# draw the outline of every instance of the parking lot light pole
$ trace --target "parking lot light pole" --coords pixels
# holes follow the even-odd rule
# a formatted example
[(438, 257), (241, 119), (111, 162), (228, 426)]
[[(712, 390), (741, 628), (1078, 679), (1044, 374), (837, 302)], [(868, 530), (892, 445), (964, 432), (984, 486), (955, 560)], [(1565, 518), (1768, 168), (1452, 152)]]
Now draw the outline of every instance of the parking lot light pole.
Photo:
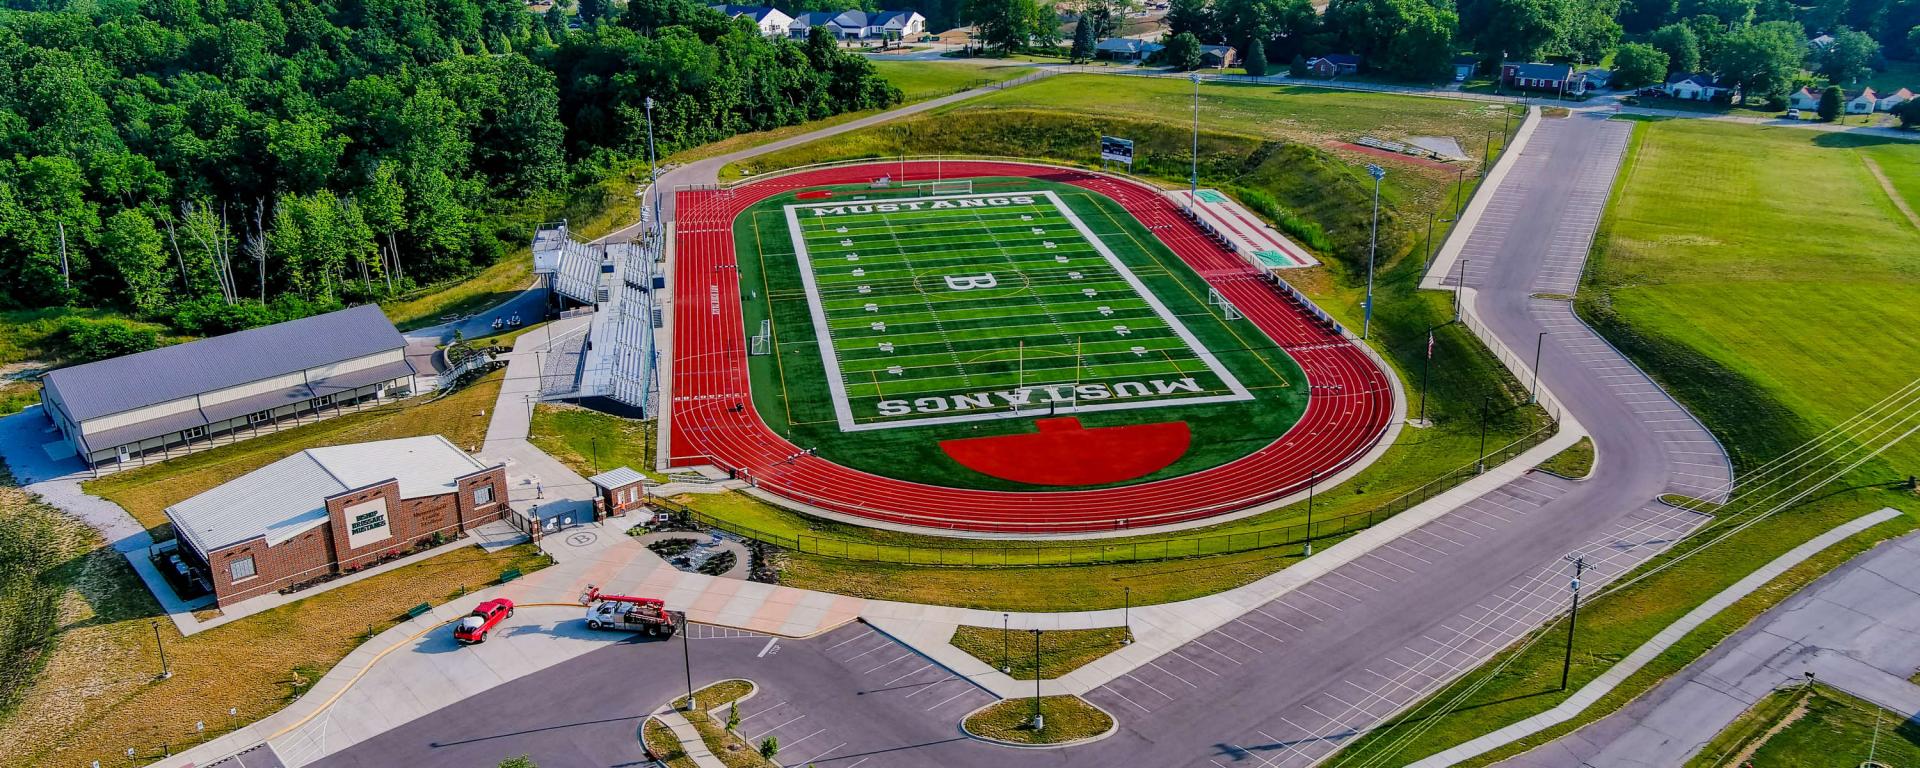
[(1534, 404), (1538, 402), (1541, 354), (1545, 338), (1549, 332), (1538, 332), (1536, 343), (1536, 352), (1533, 363), (1533, 383), (1529, 398), (1529, 404)]
[(1374, 286), (1375, 254), (1377, 249), (1378, 215), (1379, 199), (1381, 183), (1386, 171), (1376, 164), (1368, 164), (1367, 171), (1374, 181), (1374, 189), (1372, 209), (1372, 219), (1368, 263), (1368, 279), (1363, 321), (1363, 339), (1370, 339), (1370, 324), (1374, 301)]
[(1010, 675), (1011, 670), (1010, 665), (1010, 613), (1003, 613), (1003, 658), (1001, 668), (1002, 673)]
[(686, 627), (681, 627), (681, 634), (683, 641), (683, 655), (688, 693), (686, 711), (694, 711), (697, 707), (691, 675), (690, 644)]
[(1044, 719), (1040, 709), (1041, 691), (1040, 660), (1041, 648), (1040, 650), (1041, 630), (1035, 627), (1032, 631), (1034, 639), (1034, 670), (1035, 692), (1032, 722), (1032, 730), (1039, 731), (1044, 729)]
[(1486, 441), (1487, 427), (1490, 408), (1490, 396), (1484, 396), (1483, 401), (1483, 406), (1481, 410), (1481, 418), (1479, 448), (1476, 464), (1476, 474), (1485, 473)]
[(152, 623), (156, 640), (156, 644), (162, 668), (159, 678), (163, 680), (171, 678), (172, 674), (167, 658), (159, 622), (157, 620)]
[(1310, 472), (1309, 495), (1307, 509), (1305, 544), (1303, 557), (1312, 556), (1312, 518), (1315, 494), (1315, 487), (1317, 483), (1318, 469)]
[(1123, 645), (1130, 645), (1133, 641), (1130, 620), (1130, 586), (1123, 586), (1123, 625), (1125, 630), (1123, 640)]

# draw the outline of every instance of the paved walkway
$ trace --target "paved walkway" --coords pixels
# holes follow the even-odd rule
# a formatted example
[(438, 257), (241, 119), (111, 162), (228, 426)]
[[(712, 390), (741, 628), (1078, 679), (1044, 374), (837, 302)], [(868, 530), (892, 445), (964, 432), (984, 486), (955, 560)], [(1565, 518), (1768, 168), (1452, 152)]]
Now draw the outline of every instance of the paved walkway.
[(1920, 716), (1920, 688), (1907, 680), (1920, 665), (1920, 533), (1913, 533), (1883, 544), (1830, 573), (1772, 609), (1698, 661), (1625, 708), (1582, 729), (1500, 764), (1504, 768), (1661, 768), (1683, 764), (1704, 745), (1762, 697), (1781, 686), (1800, 682), (1812, 671), (1820, 681), (1909, 717)]

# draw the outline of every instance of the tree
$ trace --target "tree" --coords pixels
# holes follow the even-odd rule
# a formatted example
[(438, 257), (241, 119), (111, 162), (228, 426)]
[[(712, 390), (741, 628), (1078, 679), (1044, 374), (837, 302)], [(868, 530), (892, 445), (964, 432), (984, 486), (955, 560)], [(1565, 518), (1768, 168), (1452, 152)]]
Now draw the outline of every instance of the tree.
[(1116, 34), (1127, 17), (1138, 9), (1138, 3), (1133, 0), (1072, 0), (1064, 5), (1065, 9), (1077, 17), (1079, 23), (1092, 23), (1092, 35), (1095, 40), (1105, 39)]
[(612, 18), (613, 14), (613, 5), (612, 0), (579, 0), (577, 16), (582, 25), (587, 26), (597, 25)]
[(1205, 0), (1171, 0), (1169, 10), (1164, 19), (1167, 26), (1169, 35), (1188, 33), (1213, 37), (1217, 29), (1212, 9)]
[(1259, 78), (1267, 75), (1268, 63), (1265, 50), (1264, 29), (1256, 32), (1253, 41), (1248, 44), (1248, 52), (1244, 64), (1245, 71), (1250, 77)]
[(1191, 31), (1167, 36), (1163, 41), (1164, 49), (1159, 53), (1165, 63), (1181, 71), (1190, 71), (1200, 68), (1202, 61), (1201, 42)]
[(1743, 101), (1752, 102), (1756, 96), (1769, 101), (1783, 98), (1800, 69), (1805, 53), (1804, 34), (1796, 22), (1764, 22), (1730, 34), (1711, 62), (1721, 75), (1733, 80), (1741, 86)]
[(1069, 54), (1070, 63), (1082, 63), (1092, 59), (1094, 51), (1094, 25), (1083, 15), (1076, 23), (1074, 38)]
[(1374, 68), (1400, 78), (1416, 80), (1434, 80), (1447, 76), (1453, 52), (1452, 33), (1458, 21), (1452, 12), (1439, 9), (1424, 0), (1336, 0), (1327, 7), (1326, 26), (1335, 33), (1338, 46), (1363, 56)]
[(1629, 43), (1619, 47), (1615, 55), (1613, 85), (1619, 88), (1634, 88), (1664, 82), (1668, 70), (1668, 55), (1649, 44)]
[(977, 28), (976, 38), (987, 47), (1004, 55), (1019, 51), (1031, 45), (1037, 33), (1044, 31), (1051, 38), (1051, 13), (1042, 9), (1034, 0), (966, 0), (962, 10), (962, 19)]
[(1831, 85), (1822, 90), (1817, 110), (1818, 117), (1824, 122), (1831, 122), (1837, 119), (1842, 113), (1844, 102), (1844, 96), (1842, 90), (1839, 86)]
[(1665, 55), (1667, 62), (1667, 72), (1662, 74), (1681, 73), (1689, 73), (1699, 70), (1701, 62), (1700, 41), (1692, 29), (1683, 24), (1674, 23), (1666, 25), (1654, 31), (1648, 41), (1651, 46)]
[(504, 760), (498, 764), (498, 768), (537, 768), (535, 762), (531, 760), (529, 755), (522, 755)]
[(768, 736), (759, 744), (758, 751), (762, 757), (771, 760), (777, 755), (780, 749), (779, 741), (777, 736)]
[(1289, 62), (1288, 76), (1291, 78), (1302, 78), (1308, 76), (1310, 72), (1306, 64), (1305, 57), (1299, 54), (1295, 54)]
[(1563, 0), (1487, 0), (1484, 25), (1474, 40), (1478, 50), (1489, 56), (1521, 60), (1533, 60), (1543, 57), (1553, 46), (1555, 42), (1571, 25)]
[(1879, 57), (1880, 45), (1867, 33), (1841, 27), (1831, 33), (1833, 40), (1825, 46), (1817, 50), (1816, 56), (1820, 73), (1837, 83), (1854, 83), (1870, 75), (1872, 63)]
[(107, 281), (110, 285), (117, 283), (126, 306), (141, 314), (153, 313), (165, 302), (167, 287), (170, 282), (168, 258), (164, 250), (163, 240), (152, 219), (139, 209), (127, 209), (108, 218), (103, 229), (100, 246), (101, 259), (114, 271), (117, 280)]
[(1920, 128), (1920, 100), (1910, 100), (1897, 106), (1892, 112), (1898, 119), (1902, 128), (1911, 130)]

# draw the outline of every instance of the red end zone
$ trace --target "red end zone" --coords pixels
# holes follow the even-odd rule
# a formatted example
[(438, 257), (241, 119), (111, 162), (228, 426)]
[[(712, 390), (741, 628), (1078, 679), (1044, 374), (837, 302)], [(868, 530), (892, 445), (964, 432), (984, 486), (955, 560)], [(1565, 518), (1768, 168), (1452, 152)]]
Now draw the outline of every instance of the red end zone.
[[(1138, 182), (1082, 171), (1012, 162), (947, 161), (851, 165), (778, 175), (723, 190), (684, 191), (677, 194), (670, 414), (670, 463), (676, 466), (711, 464), (730, 469), (760, 489), (806, 507), (846, 516), (948, 532), (1059, 533), (1107, 531), (1196, 521), (1305, 492), (1309, 483), (1353, 464), (1377, 444), (1389, 426), (1395, 405), (1390, 381), (1372, 357), (1348, 339), (1318, 324), (1313, 315), (1187, 219), (1166, 196)], [(739, 213), (772, 195), (815, 187), (866, 183), (883, 175), (899, 182), (982, 177), (1029, 177), (1078, 186), (1116, 201), (1302, 366), (1311, 395), (1300, 421), (1278, 439), (1234, 461), (1187, 475), (1118, 487), (1078, 490), (1010, 492), (941, 487), (874, 475), (807, 453), (765, 425), (749, 397), (747, 346), (732, 226)]]
[(941, 441), (941, 449), (951, 458), (970, 469), (999, 478), (1031, 484), (1073, 486), (1106, 484), (1140, 478), (1166, 467), (1185, 454), (1192, 437), (1186, 421), (1086, 429), (1074, 417), (1036, 419), (1039, 432)]

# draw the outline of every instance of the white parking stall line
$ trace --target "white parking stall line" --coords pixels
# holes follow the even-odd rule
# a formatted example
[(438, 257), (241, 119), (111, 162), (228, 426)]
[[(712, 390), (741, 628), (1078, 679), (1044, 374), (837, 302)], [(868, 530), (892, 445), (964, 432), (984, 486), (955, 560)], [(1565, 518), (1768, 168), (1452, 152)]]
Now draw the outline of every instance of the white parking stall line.
[(1117, 690), (1109, 684), (1104, 684), (1099, 688), (1105, 690), (1129, 704), (1138, 709), (1144, 713), (1150, 714), (1152, 710)]
[[(1276, 621), (1296, 631), (1304, 631), (1303, 628), (1281, 617), (1273, 615), (1265, 610), (1261, 607), (1254, 607), (1253, 611)], [(1301, 609), (1295, 608), (1293, 610), (1299, 610), (1313, 620), (1318, 621), (1318, 617)], [(1292, 608), (1293, 606), (1281, 603), (1287, 607)]]
[(821, 728), (789, 743), (785, 743), (780, 745), (783, 749), (792, 747), (794, 745), (816, 736), (821, 733), (825, 732), (826, 728)]
[(747, 740), (751, 742), (759, 741), (767, 735), (779, 730), (784, 727), (807, 717), (804, 713), (782, 723), (766, 730), (755, 736), (749, 737)]
[(924, 711), (931, 711), (939, 708), (965, 695), (972, 689), (970, 688), (964, 688), (959, 692), (948, 698), (928, 707)]
[(909, 650), (886, 662), (867, 670), (864, 674), (870, 674), (892, 664), (909, 657), (915, 655), (913, 651)]
[(1144, 680), (1134, 675), (1130, 672), (1126, 672), (1121, 675), (1139, 683), (1151, 691), (1171, 701), (1175, 698)]
[(950, 674), (948, 676), (931, 682), (915, 684), (920, 687), (913, 692), (905, 695), (903, 698), (912, 698), (933, 689), (946, 682), (960, 679), (957, 676)]
[(1285, 644), (1286, 641), (1261, 629), (1258, 627), (1244, 620), (1244, 616), (1240, 617), (1236, 617), (1232, 622), (1239, 624), (1280, 644)]
[(787, 703), (785, 699), (775, 704), (743, 717), (739, 722), (743, 724), (763, 714), (776, 710)]
[[(1173, 673), (1162, 666), (1155, 660), (1151, 660), (1146, 663), (1166, 675), (1175, 679), (1189, 686), (1198, 689), (1197, 685), (1183, 677)], [(1172, 655), (1171, 652), (1166, 655)]]
[[(842, 742), (805, 760), (789, 764), (789, 768), (796, 766), (810, 766), (816, 763), (823, 758), (843, 747), (846, 746), (847, 742)], [(792, 745), (782, 745), (784, 749)]]
[(882, 684), (883, 687), (892, 685), (894, 683), (918, 673), (933, 666), (934, 665), (930, 662), (920, 667), (898, 676)]

